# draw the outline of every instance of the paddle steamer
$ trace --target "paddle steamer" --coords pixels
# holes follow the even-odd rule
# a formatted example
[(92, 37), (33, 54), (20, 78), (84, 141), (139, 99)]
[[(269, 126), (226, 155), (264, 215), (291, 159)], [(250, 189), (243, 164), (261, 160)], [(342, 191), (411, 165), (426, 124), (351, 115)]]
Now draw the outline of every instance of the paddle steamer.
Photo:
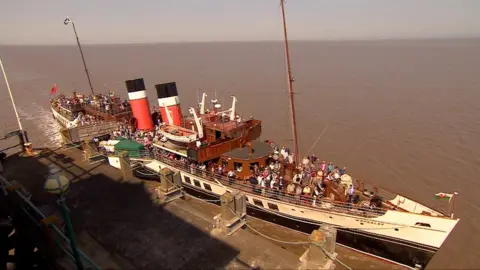
[[(174, 171), (186, 190), (195, 195), (218, 199), (223, 193), (239, 190), (247, 194), (248, 214), (260, 217), (276, 223), (309, 233), (321, 224), (330, 224), (338, 228), (337, 242), (355, 249), (411, 267), (417, 264), (426, 266), (458, 223), (459, 219), (426, 206), (405, 196), (383, 190), (367, 183), (345, 178), (324, 180), (322, 193), (315, 197), (301, 186), (302, 193), (297, 192), (299, 184), (292, 181), (301, 166), (298, 156), (298, 144), (295, 117), (294, 96), (283, 1), (281, 1), (285, 41), (286, 67), (290, 101), (294, 160), (286, 163), (269, 143), (260, 140), (262, 121), (255, 119), (242, 119), (235, 111), (236, 98), (232, 96), (232, 106), (225, 111), (215, 98), (210, 109), (206, 109), (206, 95), (204, 94), (198, 108), (190, 107), (186, 116), (182, 114), (177, 88), (174, 82), (157, 84), (158, 110), (151, 114), (143, 78), (126, 81), (131, 114), (126, 113), (121, 116), (127, 118), (138, 130), (161, 135), (162, 139), (153, 143), (154, 151), (144, 151), (140, 157), (130, 159), (136, 164), (140, 164), (135, 170), (139, 178), (165, 168)], [(266, 172), (272, 163), (277, 164), (278, 175), (282, 176), (286, 189), (271, 189), (246, 182), (252, 171), (262, 167)], [(79, 125), (74, 113), (83, 111), (93, 113), (89, 107), (64, 108), (53, 101), (52, 108), (55, 118), (67, 129)], [(212, 165), (224, 167), (235, 172), (236, 178), (228, 177), (210, 170)], [(357, 192), (347, 197), (346, 191), (351, 184)], [(96, 115), (116, 120), (117, 115), (107, 115), (103, 112)], [(187, 165), (190, 162), (204, 169)]]

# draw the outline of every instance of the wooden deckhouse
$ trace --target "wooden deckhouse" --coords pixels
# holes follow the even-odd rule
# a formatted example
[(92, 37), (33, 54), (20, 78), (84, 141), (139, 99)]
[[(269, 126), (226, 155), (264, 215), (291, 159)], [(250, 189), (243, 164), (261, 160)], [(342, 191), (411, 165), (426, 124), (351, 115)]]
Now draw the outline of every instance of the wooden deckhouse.
[(219, 163), (229, 170), (234, 170), (236, 176), (240, 179), (245, 179), (249, 177), (255, 166), (259, 167), (264, 167), (268, 166), (273, 151), (271, 146), (267, 143), (260, 141), (255, 140), (247, 143), (244, 147), (240, 147), (228, 152), (222, 154)]

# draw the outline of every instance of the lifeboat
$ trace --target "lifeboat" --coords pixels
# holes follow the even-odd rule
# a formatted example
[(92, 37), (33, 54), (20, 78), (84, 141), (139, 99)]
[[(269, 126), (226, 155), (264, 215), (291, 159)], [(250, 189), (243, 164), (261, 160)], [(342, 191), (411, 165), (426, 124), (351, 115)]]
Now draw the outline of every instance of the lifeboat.
[(195, 131), (181, 127), (170, 125), (164, 125), (160, 127), (159, 132), (166, 138), (171, 141), (182, 143), (189, 143), (193, 142), (197, 139), (198, 135), (199, 134)]

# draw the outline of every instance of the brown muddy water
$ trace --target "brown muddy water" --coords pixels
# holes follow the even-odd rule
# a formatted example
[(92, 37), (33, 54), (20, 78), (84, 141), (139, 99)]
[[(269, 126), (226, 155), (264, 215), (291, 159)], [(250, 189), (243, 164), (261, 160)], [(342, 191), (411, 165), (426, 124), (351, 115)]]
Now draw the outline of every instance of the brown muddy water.
[[(291, 48), (301, 156), (314, 153), (321, 159), (345, 166), (354, 177), (375, 183), (437, 208), (445, 209), (447, 205), (432, 198), (434, 193), (458, 191), (456, 214), (462, 219), (428, 267), (460, 269), (480, 267), (480, 151), (480, 40), (466, 40), (317, 42), (292, 42)], [(290, 122), (282, 43), (278, 42), (212, 43), (84, 46), (84, 52), (96, 92), (112, 90), (126, 98), (125, 80), (143, 77), (147, 86), (151, 105), (156, 104), (155, 84), (176, 80), (183, 111), (197, 102), (197, 93), (206, 92), (212, 100), (215, 94), (225, 107), (230, 107), (232, 93), (237, 96), (239, 112), (245, 117), (253, 116), (263, 120), (263, 136), (285, 146), (291, 143)], [(0, 50), (22, 120), (35, 146), (55, 146), (60, 142), (48, 103), (51, 85), (56, 82), (60, 93), (70, 94), (74, 89), (87, 94), (89, 90), (77, 46), (2, 46)], [(16, 121), (4, 81), (0, 85), (0, 112), (2, 116), (0, 134), (16, 129)], [(2, 148), (14, 142), (0, 140)]]

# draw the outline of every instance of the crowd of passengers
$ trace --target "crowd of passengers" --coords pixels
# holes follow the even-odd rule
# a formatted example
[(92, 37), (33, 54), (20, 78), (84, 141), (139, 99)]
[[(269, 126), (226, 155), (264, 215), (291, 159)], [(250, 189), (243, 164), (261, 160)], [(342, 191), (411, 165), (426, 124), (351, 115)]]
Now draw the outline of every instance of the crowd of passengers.
[(138, 143), (143, 144), (146, 150), (153, 150), (153, 143), (161, 141), (163, 137), (159, 131), (160, 126), (157, 124), (154, 131), (142, 131), (140, 130), (132, 131), (131, 126), (126, 122), (122, 123), (118, 123), (118, 127), (117, 130), (113, 131), (111, 135), (112, 138), (123, 138), (138, 142)]
[(123, 112), (129, 109), (129, 104), (127, 100), (121, 100), (117, 98), (113, 92), (109, 92), (109, 94), (105, 94), (87, 95), (78, 94), (74, 93), (70, 98), (64, 95), (60, 95), (54, 102), (64, 108), (68, 109), (72, 109), (79, 105), (88, 105), (95, 109), (108, 113), (118, 113)]
[[(315, 154), (303, 158), (296, 170), (291, 181), (286, 181), (281, 174), (282, 164), (284, 168), (294, 164), (294, 156), (290, 149), (283, 147), (279, 147), (268, 140), (272, 148), (271, 162), (267, 166), (255, 165), (250, 168), (250, 175), (247, 179), (239, 179), (236, 174), (242, 171), (243, 167), (238, 167), (230, 170), (223, 165), (212, 161), (198, 164), (176, 154), (170, 153), (152, 146), (152, 143), (157, 142), (162, 140), (162, 136), (158, 131), (161, 126), (157, 125), (154, 131), (132, 131), (128, 123), (119, 124), (118, 129), (111, 134), (113, 138), (124, 138), (136, 141), (144, 145), (146, 150), (150, 150), (161, 157), (166, 158), (180, 162), (194, 173), (197, 170), (199, 170), (226, 177), (229, 184), (233, 184), (239, 180), (243, 180), (243, 184), (249, 184), (254, 192), (257, 192), (263, 195), (287, 194), (296, 198), (311, 198), (314, 206), (316, 203), (316, 199), (326, 198), (326, 192), (328, 181), (334, 182), (338, 185), (342, 185), (342, 178), (346, 173), (347, 168), (335, 166), (333, 162), (319, 161)], [(343, 190), (347, 203), (357, 203), (359, 199), (354, 185), (350, 184), (349, 186), (344, 186)]]
[[(342, 175), (346, 175), (346, 167), (340, 168), (331, 162), (319, 161), (315, 155), (304, 158), (298, 168), (298, 173), (295, 174), (291, 182), (285, 180), (281, 173), (281, 161), (286, 166), (294, 161), (287, 158), (292, 154), (288, 148), (279, 148), (272, 144), (273, 149), (273, 153), (271, 157), (272, 162), (267, 167), (254, 165), (250, 172), (250, 176), (246, 179), (239, 179), (236, 175), (236, 170), (242, 171), (242, 168), (237, 168), (229, 171), (224, 165), (220, 165), (211, 161), (207, 163), (198, 164), (178, 155), (156, 148), (155, 149), (155, 155), (159, 155), (163, 158), (182, 163), (192, 174), (199, 173), (205, 177), (208, 171), (215, 177), (224, 176), (230, 186), (239, 180), (243, 180), (243, 183), (251, 186), (252, 191), (266, 196), (277, 196), (281, 195), (299, 199), (304, 199), (315, 206), (317, 200), (326, 197), (326, 191), (327, 181), (333, 181), (340, 185)], [(347, 203), (358, 203), (358, 196), (354, 187), (350, 185), (345, 192)]]

